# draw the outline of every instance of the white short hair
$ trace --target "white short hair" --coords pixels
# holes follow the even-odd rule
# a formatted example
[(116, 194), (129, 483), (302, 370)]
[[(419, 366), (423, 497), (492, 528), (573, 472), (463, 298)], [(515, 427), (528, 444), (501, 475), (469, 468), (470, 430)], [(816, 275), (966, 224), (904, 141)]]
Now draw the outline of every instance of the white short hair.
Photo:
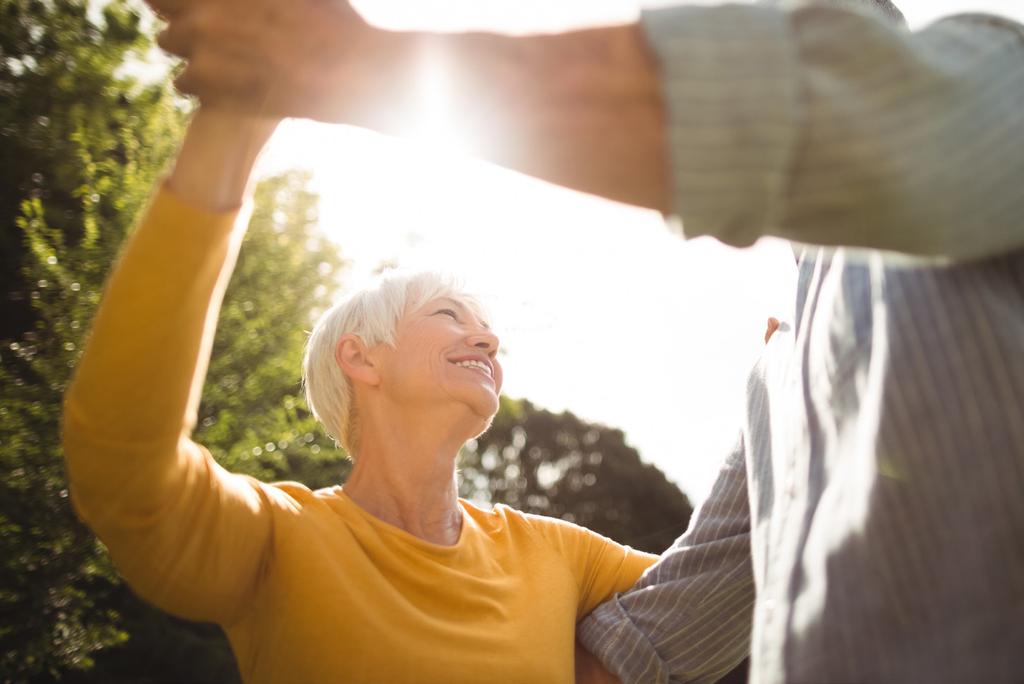
[(349, 333), (357, 335), (369, 347), (382, 343), (394, 346), (397, 324), (406, 311), (414, 309), (437, 297), (452, 296), (468, 303), (482, 313), (478, 301), (464, 292), (461, 281), (451, 275), (435, 272), (404, 272), (390, 271), (381, 276), (367, 288), (355, 292), (335, 304), (319, 318), (307, 342), (303, 365), (303, 382), (308, 407), (330, 436), (354, 458), (358, 443), (358, 422), (353, 399), (351, 382), (338, 365), (335, 358), (335, 348), (341, 337)]

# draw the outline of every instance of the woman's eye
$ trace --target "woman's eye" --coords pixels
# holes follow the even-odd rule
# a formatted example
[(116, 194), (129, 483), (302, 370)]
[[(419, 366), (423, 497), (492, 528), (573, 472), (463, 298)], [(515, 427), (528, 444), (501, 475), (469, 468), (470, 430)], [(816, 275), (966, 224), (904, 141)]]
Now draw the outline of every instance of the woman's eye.
[(436, 310), (435, 314), (441, 314), (449, 316), (454, 320), (458, 320), (457, 316), (454, 310), (450, 309), (441, 309), (437, 311)]

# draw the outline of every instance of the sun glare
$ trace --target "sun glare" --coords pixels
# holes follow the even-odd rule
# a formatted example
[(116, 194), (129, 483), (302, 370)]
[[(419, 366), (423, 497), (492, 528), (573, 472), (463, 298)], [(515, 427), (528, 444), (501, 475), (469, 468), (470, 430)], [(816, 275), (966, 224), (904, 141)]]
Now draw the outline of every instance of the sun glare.
[[(623, 428), (632, 443), (695, 497), (705, 492), (717, 470), (717, 457), (729, 448), (738, 419), (734, 414), (749, 365), (762, 348), (766, 317), (786, 318), (795, 281), (792, 254), (784, 242), (766, 240), (749, 250), (730, 250), (711, 240), (683, 241), (670, 234), (656, 215), (559, 189), (471, 159), (474, 145), (487, 142), (455, 127), (458, 94), (439, 53), (426, 53), (417, 84), (418, 105), (407, 121), (409, 142), (341, 126), (289, 120), (281, 126), (266, 156), (263, 174), (300, 166), (312, 171), (311, 189), (320, 194), (320, 226), (339, 245), (346, 261), (343, 287), (357, 287), (383, 265), (447, 270), (464, 277), (470, 290), (485, 300), (509, 354), (505, 360), (507, 393), (554, 410), (568, 409), (586, 419)], [(432, 29), (442, 30), (440, 0), (412, 4), (391, 0), (371, 3), (382, 21), (387, 9), (413, 23), (430, 20)], [(498, 6), (513, 8), (513, 3), (459, 0), (450, 4), (467, 13), (464, 25), (498, 25)], [(568, 0), (582, 14), (626, 12), (627, 1)], [(524, 16), (539, 17), (545, 12), (538, 1), (506, 10), (512, 30), (526, 27)], [(932, 19), (933, 6), (901, 0), (912, 27)], [(998, 7), (1009, 0), (989, 0), (975, 5), (1021, 18), (1021, 10)], [(958, 0), (934, 0), (946, 10), (968, 8)], [(544, 19), (549, 30), (565, 17), (550, 15)]]
[(450, 78), (450, 71), (439, 52), (428, 47), (421, 56), (416, 83), (416, 109), (411, 113), (407, 122), (405, 136), (420, 146), (442, 154), (467, 154), (471, 152), (471, 145), (452, 124), (455, 119), (453, 107), (454, 94)]

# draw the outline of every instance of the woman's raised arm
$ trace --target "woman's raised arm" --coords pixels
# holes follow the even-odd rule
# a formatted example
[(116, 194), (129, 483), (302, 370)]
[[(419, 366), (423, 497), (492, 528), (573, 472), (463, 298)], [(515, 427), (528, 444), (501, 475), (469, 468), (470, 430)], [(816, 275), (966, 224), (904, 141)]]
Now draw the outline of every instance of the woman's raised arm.
[(233, 112), (201, 108), (192, 120), (166, 185), (181, 200), (197, 208), (213, 212), (237, 211), (248, 193), (253, 168), (260, 153), (277, 125), (277, 120), (238, 115)]
[(228, 473), (214, 463), (208, 452), (191, 440), (220, 304), (238, 252), (247, 217), (244, 200), (252, 167), (276, 122), (201, 109), (193, 120), (171, 175), (155, 196), (112, 271), (83, 356), (65, 398), (63, 445), (74, 504), (79, 514), (106, 544), (124, 576), (145, 598), (178, 615), (228, 624), (235, 620), (257, 582), (271, 540), (271, 494), (253, 480)]

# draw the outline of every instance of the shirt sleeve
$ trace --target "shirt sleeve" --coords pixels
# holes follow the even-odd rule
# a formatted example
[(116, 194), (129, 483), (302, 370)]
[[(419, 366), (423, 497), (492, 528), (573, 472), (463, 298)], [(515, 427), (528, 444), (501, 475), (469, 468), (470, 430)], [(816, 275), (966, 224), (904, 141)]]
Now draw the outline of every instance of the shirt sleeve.
[(656, 555), (636, 550), (590, 530), (566, 521), (544, 516), (525, 514), (533, 527), (567, 560), (580, 590), (577, 611), (577, 620), (590, 613), (597, 605), (611, 597), (615, 592), (622, 591), (633, 585), (645, 570), (658, 559)]
[(123, 575), (141, 595), (166, 610), (188, 618), (230, 624), (254, 588), (265, 559), (271, 535), (270, 499), (282, 495), (249, 478), (230, 474), (215, 463), (208, 452), (189, 438), (195, 419), (220, 304), (244, 231), (245, 218), (237, 213), (209, 214), (184, 204), (166, 190), (159, 193), (123, 251), (109, 279), (82, 358), (65, 397), (62, 438), (73, 502), (79, 515), (105, 543)]
[(660, 64), (668, 120), (674, 212), (687, 236), (709, 235), (736, 246), (747, 246), (766, 234), (812, 244), (864, 247), (960, 259), (979, 258), (1024, 247), (1024, 197), (1020, 183), (1024, 168), (1024, 27), (1009, 20), (986, 15), (961, 15), (939, 21), (912, 33), (866, 3), (791, 3), (785, 8), (762, 5), (659, 8), (643, 13), (644, 28)]
[(749, 653), (755, 588), (750, 549), (750, 519), (745, 466), (743, 437), (725, 462), (707, 499), (696, 511), (689, 529), (641, 578), (634, 588), (602, 604), (577, 626), (579, 641), (626, 684), (666, 684), (670, 682), (713, 682), (735, 667)]

